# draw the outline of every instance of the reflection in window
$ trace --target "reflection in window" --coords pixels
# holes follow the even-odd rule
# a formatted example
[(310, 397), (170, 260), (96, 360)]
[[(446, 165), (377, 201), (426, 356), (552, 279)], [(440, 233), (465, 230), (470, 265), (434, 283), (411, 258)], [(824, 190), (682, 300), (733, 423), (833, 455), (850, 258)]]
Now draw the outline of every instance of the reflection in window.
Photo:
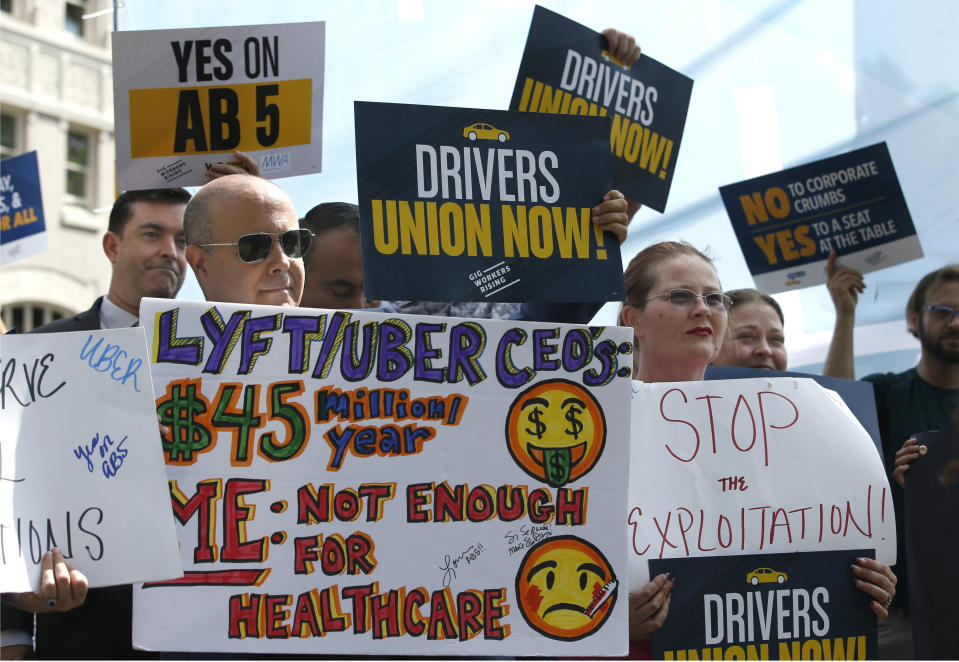
[(70, 129), (67, 133), (66, 186), (67, 199), (76, 204), (89, 204), (90, 197), (92, 169), (92, 139), (89, 133), (75, 129)]

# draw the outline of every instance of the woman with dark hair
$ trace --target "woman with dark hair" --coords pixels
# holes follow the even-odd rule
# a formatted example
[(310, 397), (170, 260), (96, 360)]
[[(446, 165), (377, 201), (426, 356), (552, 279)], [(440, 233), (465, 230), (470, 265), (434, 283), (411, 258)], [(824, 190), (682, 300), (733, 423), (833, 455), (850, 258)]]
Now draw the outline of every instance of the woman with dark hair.
[[(646, 382), (703, 380), (707, 365), (719, 355), (728, 323), (728, 312), (733, 303), (732, 298), (723, 292), (717, 273), (709, 257), (686, 242), (660, 242), (646, 248), (634, 257), (625, 272), (627, 299), (620, 314), (620, 322), (632, 327), (634, 335), (634, 378)], [(669, 593), (676, 579), (659, 574), (629, 596), (631, 656), (650, 654), (641, 642), (661, 626), (667, 616), (670, 602)], [(886, 564), (870, 559), (860, 559), (853, 569), (856, 586), (872, 597), (871, 608), (878, 617), (885, 618), (887, 614), (885, 607), (895, 593), (896, 577)]]

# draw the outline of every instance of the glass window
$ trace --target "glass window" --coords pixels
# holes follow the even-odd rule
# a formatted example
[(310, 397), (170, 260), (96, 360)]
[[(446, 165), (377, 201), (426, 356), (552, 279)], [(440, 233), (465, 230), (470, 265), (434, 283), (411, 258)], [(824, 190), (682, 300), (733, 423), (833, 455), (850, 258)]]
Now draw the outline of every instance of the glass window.
[(0, 311), (0, 317), (8, 329), (15, 328), (21, 333), (29, 332), (38, 327), (65, 316), (71, 314), (61, 308), (50, 304), (35, 302), (21, 302), (8, 305), (4, 305)]
[(83, 16), (86, 12), (86, 3), (82, 0), (73, 0), (65, 3), (65, 22), (64, 26), (67, 31), (82, 37), (84, 33), (84, 23)]
[(12, 14), (13, 10), (13, 0), (0, 0), (0, 11), (5, 13)]
[(18, 116), (3, 111), (0, 115), (0, 158), (6, 159), (17, 154), (19, 150), (18, 129)]
[(90, 133), (76, 129), (70, 129), (67, 133), (66, 186), (67, 199), (74, 204), (89, 204), (92, 185), (92, 138)]

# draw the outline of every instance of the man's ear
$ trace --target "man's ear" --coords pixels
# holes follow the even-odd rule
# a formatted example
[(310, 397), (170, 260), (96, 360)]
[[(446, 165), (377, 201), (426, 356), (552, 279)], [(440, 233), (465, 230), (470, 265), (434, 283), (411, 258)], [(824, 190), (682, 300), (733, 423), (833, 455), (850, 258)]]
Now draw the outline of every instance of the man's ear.
[(195, 245), (187, 245), (185, 252), (185, 256), (187, 261), (193, 270), (201, 286), (207, 281), (207, 271), (206, 266), (209, 255), (203, 248)]
[(919, 318), (917, 314), (910, 312), (907, 316), (907, 327), (909, 331), (914, 337), (919, 338)]
[(104, 235), (102, 241), (103, 250), (110, 262), (114, 264), (117, 262), (118, 246), (121, 239), (117, 234), (111, 231), (107, 231)]

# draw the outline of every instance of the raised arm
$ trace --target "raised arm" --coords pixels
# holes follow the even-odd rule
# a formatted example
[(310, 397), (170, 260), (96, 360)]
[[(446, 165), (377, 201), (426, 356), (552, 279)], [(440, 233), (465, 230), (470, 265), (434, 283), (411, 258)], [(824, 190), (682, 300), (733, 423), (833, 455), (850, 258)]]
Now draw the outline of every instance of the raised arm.
[(855, 310), (859, 296), (865, 288), (862, 274), (852, 269), (836, 266), (837, 254), (834, 249), (830, 254), (827, 265), (828, 281), (827, 286), (836, 311), (836, 319), (833, 333), (822, 374), (826, 376), (855, 379), (853, 335), (855, 323)]

